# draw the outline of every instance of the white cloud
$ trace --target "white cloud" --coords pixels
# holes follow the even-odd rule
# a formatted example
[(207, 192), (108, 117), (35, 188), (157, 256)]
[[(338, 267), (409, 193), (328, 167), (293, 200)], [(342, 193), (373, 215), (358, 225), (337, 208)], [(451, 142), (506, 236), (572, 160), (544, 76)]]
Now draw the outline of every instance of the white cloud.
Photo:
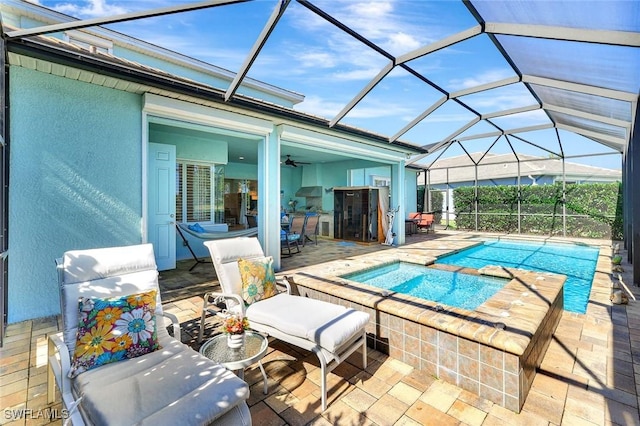
[[(334, 11), (338, 19), (344, 22), (360, 34), (382, 47), (390, 53), (396, 56), (408, 52), (431, 42), (433, 38), (429, 35), (434, 33), (433, 26), (423, 19), (416, 19), (416, 14), (404, 13), (398, 6), (399, 1), (367, 1), (365, 2), (344, 2), (348, 5), (342, 10)], [(412, 11), (410, 6), (404, 8)], [(343, 2), (336, 2), (337, 6)]]
[(346, 71), (340, 71), (332, 73), (330, 77), (343, 81), (369, 81), (379, 73), (380, 69), (376, 68), (371, 68), (367, 69), (363, 68)]
[(366, 1), (362, 2), (349, 2), (346, 9), (353, 14), (369, 18), (379, 18), (377, 19), (385, 18), (394, 9), (392, 1)]
[(509, 109), (532, 105), (537, 101), (530, 95), (520, 91), (504, 92), (502, 91), (498, 94), (488, 91), (472, 101), (468, 103), (476, 109), (484, 113)]
[(321, 51), (315, 50), (299, 53), (301, 54), (296, 55), (296, 60), (298, 61), (299, 65), (305, 68), (333, 68), (336, 64), (335, 55), (333, 55), (327, 51)]
[(495, 69), (486, 71), (480, 74), (472, 75), (474, 76), (461, 79), (450, 79), (449, 81), (452, 87), (457, 87), (460, 89), (470, 88), (497, 81), (514, 76), (514, 72), (509, 69)]
[(82, 4), (74, 3), (59, 3), (52, 7), (56, 11), (80, 18), (92, 18), (117, 15), (127, 13), (129, 9), (111, 4), (107, 4), (106, 0), (88, 0)]
[[(401, 103), (397, 103), (384, 101), (373, 101), (369, 100), (359, 104), (348, 113), (343, 121), (352, 122), (362, 120), (377, 119), (394, 120), (395, 117), (403, 122), (404, 118), (412, 113), (410, 108)], [(324, 118), (331, 119), (337, 115), (346, 105), (346, 101), (342, 99), (330, 99), (315, 95), (310, 95), (300, 104), (296, 105), (295, 109), (301, 111), (307, 112)], [(366, 127), (371, 127), (369, 124), (361, 124)]]
[[(287, 12), (287, 23), (306, 35), (280, 50), (288, 53), (291, 59), (302, 67), (314, 68), (319, 67), (324, 71), (333, 68), (332, 77), (343, 80), (369, 80), (379, 72), (389, 60), (387, 58), (337, 28), (303, 7), (292, 5)], [(331, 14), (354, 31), (378, 45), (393, 55), (399, 55), (413, 50), (431, 42), (426, 35), (430, 30), (428, 25), (417, 25), (415, 16), (403, 11), (398, 11), (396, 0), (376, 1), (330, 0), (315, 3), (319, 8)]]
[(409, 110), (400, 104), (388, 103), (381, 104), (369, 103), (368, 104), (358, 105), (348, 115), (349, 118), (356, 119), (361, 119), (382, 118), (389, 119), (393, 117), (399, 117), (401, 121), (408, 114)]
[(302, 112), (305, 112), (326, 118), (332, 118), (341, 111), (345, 104), (343, 101), (334, 101), (328, 100), (317, 95), (310, 95), (305, 97), (305, 100), (301, 103), (295, 106), (295, 109)]
[(545, 124), (550, 122), (549, 118), (543, 110), (539, 109), (540, 110), (535, 110), (494, 119), (492, 121), (506, 129), (532, 125)]
[(470, 119), (468, 114), (460, 113), (445, 113), (443, 114), (438, 114), (432, 115), (423, 120), (422, 123), (448, 123), (455, 122), (460, 124), (461, 126), (467, 123)]
[(387, 51), (394, 52), (409, 52), (415, 50), (423, 45), (414, 37), (410, 35), (403, 32), (388, 34), (388, 38), (387, 42), (382, 45)]

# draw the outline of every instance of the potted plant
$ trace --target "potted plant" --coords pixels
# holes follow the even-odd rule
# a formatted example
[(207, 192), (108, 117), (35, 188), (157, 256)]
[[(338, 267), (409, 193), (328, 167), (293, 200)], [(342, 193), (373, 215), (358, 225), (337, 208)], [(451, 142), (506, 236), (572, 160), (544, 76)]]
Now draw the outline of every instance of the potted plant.
[(227, 336), (227, 343), (230, 348), (236, 349), (241, 347), (244, 341), (245, 331), (250, 328), (248, 318), (237, 315), (230, 315), (224, 319), (222, 326), (222, 330)]

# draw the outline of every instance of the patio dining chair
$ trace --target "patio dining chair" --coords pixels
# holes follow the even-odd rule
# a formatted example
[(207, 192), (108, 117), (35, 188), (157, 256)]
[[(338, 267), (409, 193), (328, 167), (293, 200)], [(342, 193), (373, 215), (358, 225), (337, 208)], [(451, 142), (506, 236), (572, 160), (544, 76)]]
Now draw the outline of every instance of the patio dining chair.
[(319, 231), (319, 221), (320, 215), (313, 213), (315, 214), (310, 214), (306, 215), (303, 233), (304, 234), (303, 247), (307, 241), (314, 242), (317, 246), (317, 238)]
[[(277, 282), (285, 291), (277, 292), (275, 276), (272, 267), (272, 259), (265, 256), (259, 241), (255, 238), (242, 237), (233, 239), (210, 241), (204, 243), (209, 249), (222, 292), (209, 292), (204, 295), (204, 302), (198, 340), (202, 340), (207, 314), (233, 314), (247, 317), (252, 328), (295, 346), (313, 352), (319, 359), (321, 371), (321, 402), (323, 412), (327, 406), (327, 374), (360, 348), (362, 354), (363, 369), (367, 364), (366, 335), (365, 329), (370, 317), (367, 313), (327, 302), (291, 294), (291, 287), (286, 279)], [(225, 308), (222, 312), (217, 309), (219, 304), (224, 304)]]
[(303, 235), (305, 216), (293, 215), (290, 216), (289, 229), (289, 233)]
[(301, 234), (290, 234), (287, 230), (281, 229), (281, 251), (283, 255), (285, 250), (288, 257), (292, 255), (292, 248), (296, 248), (296, 253), (300, 253), (300, 247), (299, 242), (300, 244)]
[[(251, 425), (251, 417), (245, 400), (249, 397), (248, 385), (224, 367), (203, 356), (180, 341), (180, 325), (176, 317), (162, 310), (158, 274), (151, 243), (133, 246), (67, 251), (57, 263), (63, 331), (49, 336), (48, 369), (48, 402), (53, 403), (56, 395), (55, 386), (59, 388), (63, 404), (74, 426), (86, 424), (107, 425), (199, 425), (204, 424)], [(173, 321), (173, 338), (166, 330), (165, 316)]]

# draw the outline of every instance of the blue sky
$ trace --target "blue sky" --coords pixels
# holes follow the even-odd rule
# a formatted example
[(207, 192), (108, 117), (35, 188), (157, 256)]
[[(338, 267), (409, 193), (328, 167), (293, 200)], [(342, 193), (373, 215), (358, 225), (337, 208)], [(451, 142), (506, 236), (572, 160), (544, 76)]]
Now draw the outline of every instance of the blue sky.
[[(293, 0), (249, 72), (250, 77), (306, 95), (305, 101), (295, 107), (299, 110), (331, 119), (388, 63), (388, 59), (343, 32)], [(222, 6), (209, 9), (110, 25), (106, 27), (233, 71), (238, 70), (277, 3), (273, 0), (259, 0), (251, 2)], [(461, 1), (386, 0), (382, 1), (326, 0), (312, 2), (395, 57), (478, 25)], [(391, 137), (443, 95), (403, 69), (395, 68), (341, 122)], [(409, 66), (443, 89), (451, 92), (516, 75), (484, 34), (410, 62)], [(119, 1), (113, 0), (87, 0), (75, 1), (39, 0), (39, 4), (78, 18), (93, 18), (189, 2), (172, 0)], [(447, 102), (421, 123), (400, 138), (419, 145), (439, 142), (475, 116), (454, 102)], [(464, 101), (478, 112), (487, 113), (535, 104), (535, 100), (522, 85), (513, 85), (488, 92), (465, 97)], [(561, 131), (566, 155), (612, 151), (585, 138)], [(495, 123), (506, 129), (548, 123), (547, 117), (540, 111), (532, 111), (515, 117), (495, 119)], [(621, 159), (617, 154), (573, 161), (604, 167), (619, 168)], [(538, 142), (549, 141), (553, 151), (559, 152), (553, 129), (521, 135), (525, 139)], [(494, 142), (492, 138), (465, 143), (468, 152), (484, 151)], [(534, 155), (547, 156), (547, 152), (518, 141), (517, 151)], [(461, 136), (484, 133), (495, 129), (482, 121)], [(510, 150), (505, 142), (499, 142), (490, 152), (501, 153)], [(447, 152), (447, 156), (461, 154), (463, 150), (456, 148)]]

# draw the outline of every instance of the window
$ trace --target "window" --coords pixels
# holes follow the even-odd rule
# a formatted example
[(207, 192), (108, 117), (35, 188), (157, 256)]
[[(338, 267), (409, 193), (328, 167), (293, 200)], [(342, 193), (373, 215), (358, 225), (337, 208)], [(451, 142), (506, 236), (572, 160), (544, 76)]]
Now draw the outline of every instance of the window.
[(373, 175), (372, 177), (371, 175), (371, 185), (375, 187), (389, 187), (391, 183), (391, 179), (390, 177), (378, 176)]
[(65, 33), (66, 41), (70, 43), (88, 50), (93, 53), (97, 53), (98, 52), (110, 54), (113, 52), (113, 43), (109, 40), (86, 33), (78, 31), (69, 31)]
[(205, 222), (222, 223), (224, 219), (223, 215), (224, 209), (223, 188), (219, 188), (224, 182), (224, 168), (213, 164), (197, 163), (178, 161), (176, 165), (176, 219), (180, 222)]

